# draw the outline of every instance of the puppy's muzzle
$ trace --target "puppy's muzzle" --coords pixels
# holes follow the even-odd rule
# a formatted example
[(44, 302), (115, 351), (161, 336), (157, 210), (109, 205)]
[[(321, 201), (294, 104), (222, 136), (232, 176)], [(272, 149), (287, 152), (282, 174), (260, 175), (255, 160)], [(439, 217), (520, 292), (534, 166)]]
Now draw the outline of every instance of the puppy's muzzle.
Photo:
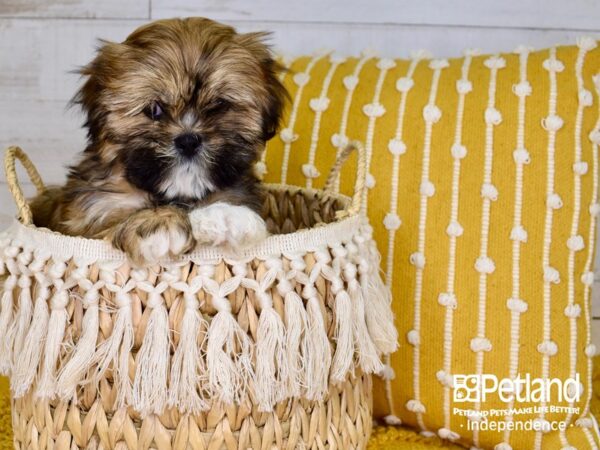
[(187, 158), (192, 158), (201, 150), (202, 144), (202, 137), (195, 133), (185, 133), (176, 137), (174, 140), (175, 147), (179, 153), (181, 155)]

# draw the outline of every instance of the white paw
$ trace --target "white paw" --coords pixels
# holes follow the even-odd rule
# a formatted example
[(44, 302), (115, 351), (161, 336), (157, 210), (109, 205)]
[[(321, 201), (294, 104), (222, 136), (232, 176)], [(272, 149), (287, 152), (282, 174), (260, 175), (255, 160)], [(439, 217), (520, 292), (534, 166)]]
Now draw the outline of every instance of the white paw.
[(140, 239), (139, 248), (141, 255), (146, 262), (155, 263), (169, 255), (178, 255), (183, 253), (189, 242), (189, 236), (182, 230), (177, 227), (173, 227), (168, 229), (160, 229), (153, 233)]
[(245, 206), (236, 206), (221, 202), (218, 202), (205, 207), (194, 209), (189, 215), (193, 235), (198, 243), (225, 247), (234, 250), (239, 250), (253, 245), (266, 238), (268, 234), (265, 223), (259, 215)]

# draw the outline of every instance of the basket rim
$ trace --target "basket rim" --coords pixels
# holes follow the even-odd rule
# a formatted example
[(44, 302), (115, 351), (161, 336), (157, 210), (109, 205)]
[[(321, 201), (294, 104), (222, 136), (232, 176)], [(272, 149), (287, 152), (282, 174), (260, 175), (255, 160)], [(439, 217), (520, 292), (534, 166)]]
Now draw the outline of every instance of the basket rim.
[[(261, 242), (238, 253), (233, 253), (209, 246), (199, 246), (187, 255), (161, 260), (160, 265), (179, 262), (209, 262), (221, 260), (240, 260), (263, 259), (277, 255), (305, 253), (340, 243), (348, 242), (365, 222), (362, 213), (311, 228), (298, 230), (292, 233), (271, 235)], [(94, 261), (106, 260), (123, 261), (127, 259), (125, 253), (116, 249), (107, 241), (63, 234), (49, 229), (23, 224), (14, 216), (13, 222), (2, 234), (9, 238), (16, 239), (23, 247), (32, 247), (37, 251), (48, 251), (52, 257), (65, 260), (73, 258)], [(350, 198), (342, 194), (317, 189), (278, 184), (263, 183), (266, 190), (296, 192), (301, 191), (324, 198), (335, 198), (347, 206), (350, 202)]]

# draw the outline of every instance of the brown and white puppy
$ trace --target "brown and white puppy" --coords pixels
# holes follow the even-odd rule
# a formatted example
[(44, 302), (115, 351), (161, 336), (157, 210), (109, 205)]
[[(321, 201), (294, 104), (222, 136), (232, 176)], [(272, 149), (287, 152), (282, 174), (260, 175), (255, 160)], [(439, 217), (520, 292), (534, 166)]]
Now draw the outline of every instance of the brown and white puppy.
[(33, 201), (34, 223), (65, 234), (108, 239), (137, 265), (147, 265), (169, 255), (175, 256), (190, 251), (197, 243), (237, 248), (254, 243), (266, 235), (265, 224), (257, 213), (261, 205), (261, 188), (253, 173), (253, 166), (268, 139), (275, 135), (287, 93), (276, 75), (280, 68), (263, 42), (264, 33), (237, 34), (233, 28), (202, 18), (186, 18), (153, 22), (137, 29), (122, 43), (103, 42), (94, 60), (80, 71), (86, 80), (74, 99), (87, 115), (88, 144), (79, 163), (71, 167), (66, 184), (50, 190)]

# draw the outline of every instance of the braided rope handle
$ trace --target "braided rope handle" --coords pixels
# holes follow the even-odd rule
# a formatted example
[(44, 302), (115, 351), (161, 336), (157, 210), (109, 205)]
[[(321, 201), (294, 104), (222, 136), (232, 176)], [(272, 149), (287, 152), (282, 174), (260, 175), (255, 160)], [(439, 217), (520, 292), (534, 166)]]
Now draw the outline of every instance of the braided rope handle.
[(353, 196), (350, 204), (348, 208), (335, 214), (338, 219), (350, 216), (356, 215), (361, 211), (362, 201), (364, 197), (366, 186), (366, 175), (367, 169), (366, 152), (362, 144), (356, 140), (352, 140), (339, 154), (335, 163), (331, 169), (325, 184), (324, 191), (333, 194), (336, 180), (340, 174), (341, 169), (351, 154), (355, 151), (357, 152), (357, 168)]
[(30, 179), (36, 188), (38, 194), (43, 193), (46, 189), (39, 173), (29, 158), (21, 148), (16, 146), (11, 146), (6, 151), (4, 162), (7, 184), (17, 206), (21, 222), (26, 225), (31, 225), (33, 221), (31, 208), (24, 195), (20, 184), (18, 180), (16, 169), (16, 160), (19, 160), (24, 168), (25, 168)]

